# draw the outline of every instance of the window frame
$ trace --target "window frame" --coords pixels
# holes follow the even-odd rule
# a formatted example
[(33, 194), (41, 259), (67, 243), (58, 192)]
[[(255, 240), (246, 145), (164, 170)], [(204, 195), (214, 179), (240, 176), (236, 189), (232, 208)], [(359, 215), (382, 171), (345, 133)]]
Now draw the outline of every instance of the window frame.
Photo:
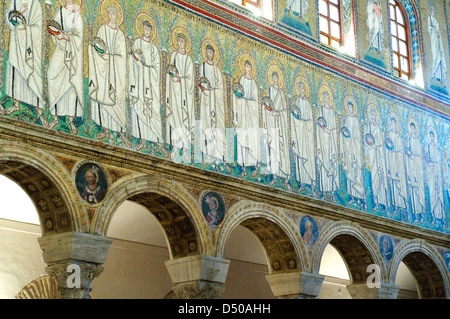
[[(245, 13), (243, 14), (247, 14), (247, 12), (257, 18), (262, 18), (272, 22), (275, 22), (274, 18), (275, 14), (274, 9), (274, 0), (223, 0), (224, 3), (232, 8), (243, 8)], [(270, 10), (270, 14), (265, 14), (269, 12)], [(244, 13), (241, 10), (240, 13)], [(223, 2), (219, 0), (218, 2)]]
[[(341, 47), (345, 45), (344, 41), (343, 18), (343, 13), (342, 0), (335, 0), (339, 3), (337, 5), (329, 0), (318, 0), (327, 3), (327, 11), (328, 15), (326, 16), (321, 13), (319, 8), (319, 42), (326, 45), (330, 46), (336, 49), (340, 49), (333, 46), (332, 41), (338, 42), (339, 46)], [(337, 23), (339, 25), (339, 29), (340, 39), (335, 38), (331, 33), (331, 22)], [(330, 17), (330, 5), (338, 8), (339, 16), (340, 21), (339, 22), (335, 20)], [(320, 29), (320, 21), (321, 17), (327, 20), (327, 24), (329, 33), (326, 33)], [(328, 43), (322, 42), (322, 35), (328, 39)], [(353, 11), (353, 4), (352, 9)]]
[(254, 0), (256, 1), (250, 0), (242, 0), (242, 6), (246, 7), (247, 2), (248, 3), (256, 7), (261, 10), (262, 10), (262, 1), (264, 0)]
[[(402, 76), (403, 73), (409, 78), (407, 80), (410, 80), (414, 78), (413, 69), (412, 53), (411, 44), (411, 35), (408, 17), (406, 10), (400, 2), (396, 0), (389, 0), (389, 11), (390, 33), (391, 49), (392, 53), (393, 65), (393, 75), (401, 79), (405, 80)], [(398, 37), (398, 26), (401, 25), (405, 30), (405, 40), (403, 40)], [(400, 53), (400, 42), (403, 42), (406, 46), (408, 56), (404, 56), (404, 55)], [(402, 57), (407, 59), (408, 63), (408, 71), (402, 69), (401, 60)], [(397, 12), (396, 8), (399, 8), (404, 24), (400, 24), (397, 17)], [(397, 43), (397, 50), (394, 50), (392, 44), (394, 38)], [(392, 32), (392, 23), (394, 23), (396, 28), (396, 36)], [(395, 15), (395, 19), (394, 21), (391, 12), (391, 7), (393, 7)], [(394, 59), (397, 59), (398, 63), (398, 67), (395, 67), (394, 63)], [(395, 6), (393, 6), (391, 2), (395, 2)], [(396, 72), (400, 73), (397, 76)]]

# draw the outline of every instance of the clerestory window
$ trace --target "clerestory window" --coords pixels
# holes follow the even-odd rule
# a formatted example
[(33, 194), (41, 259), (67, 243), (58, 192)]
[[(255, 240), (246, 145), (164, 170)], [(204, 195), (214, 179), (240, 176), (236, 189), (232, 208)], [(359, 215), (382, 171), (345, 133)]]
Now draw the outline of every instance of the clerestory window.
[(331, 46), (339, 50), (344, 44), (343, 37), (343, 26), (342, 5), (341, 0), (319, 0), (319, 20), (320, 38), (320, 42)]
[(393, 64), (394, 70), (394, 75), (406, 80), (410, 80), (412, 76), (411, 50), (409, 26), (403, 6), (394, 0), (389, 0), (390, 14), (390, 22)]
[(231, 2), (242, 6), (246, 8), (256, 15), (261, 16), (270, 20), (274, 19), (273, 18), (273, 1), (271, 0), (228, 0)]

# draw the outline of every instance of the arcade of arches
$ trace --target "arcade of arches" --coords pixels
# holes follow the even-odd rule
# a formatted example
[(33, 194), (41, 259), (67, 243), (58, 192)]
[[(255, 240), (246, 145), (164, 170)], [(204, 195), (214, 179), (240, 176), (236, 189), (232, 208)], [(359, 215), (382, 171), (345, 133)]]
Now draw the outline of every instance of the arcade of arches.
[[(450, 299), (450, 105), (448, 40), (450, 20), (448, 0), (415, 0), (367, 1), (367, 7), (353, 1), (297, 0), (292, 8), (283, 0), (274, 0), (271, 19), (260, 17), (231, 0), (146, 0), (16, 1), (1, 2), (0, 49), (0, 199), (0, 298), (42, 299), (133, 298), (199, 299), (228, 298), (276, 298), (297, 299), (326, 298), (383, 299), (407, 298)], [(330, 3), (339, 3), (339, 12), (325, 17), (331, 33), (338, 30), (340, 35), (330, 46), (321, 41), (323, 13)], [(399, 13), (396, 26), (399, 50), (403, 44), (408, 55), (393, 54), (389, 9)], [(23, 197), (14, 200), (15, 188)], [(23, 4), (21, 13), (16, 9), (17, 1)]]
[[(21, 187), (23, 194), (31, 204), (29, 208), (19, 211), (20, 203), (5, 206), (12, 211), (1, 218), (2, 246), (6, 253), (2, 263), (2, 286), (6, 288), (2, 297), (39, 298), (42, 291), (53, 285), (55, 295), (67, 298), (106, 298), (403, 298), (449, 298), (449, 276), (439, 245), (445, 244), (441, 236), (423, 232), (416, 236), (399, 225), (349, 216), (348, 220), (335, 220), (332, 207), (319, 208), (315, 202), (290, 198), (283, 194), (224, 179), (214, 181), (190, 168), (188, 175), (181, 165), (154, 162), (150, 165), (135, 165), (127, 161), (126, 151), (115, 150), (114, 160), (121, 156), (123, 162), (120, 167), (107, 160), (113, 154), (103, 149), (79, 159), (79, 150), (85, 148), (73, 141), (73, 153), (60, 154), (50, 147), (35, 148), (33, 140), (19, 147), (17, 141), (0, 142), (2, 180), (11, 189)], [(73, 182), (73, 172), (87, 161), (103, 166), (111, 187), (101, 205), (83, 206)], [(206, 191), (219, 191), (226, 204), (227, 210), (221, 225), (212, 232), (203, 215), (200, 200)], [(311, 246), (299, 226), (306, 215), (318, 225), (319, 233)], [(80, 290), (66, 287), (70, 264), (80, 265), (82, 278)], [(378, 245), (378, 239), (390, 232), (395, 246), (388, 263)], [(369, 276), (368, 265), (379, 265), (380, 288), (368, 288)], [(53, 284), (39, 282), (47, 272)], [(30, 218), (20, 216), (26, 210), (34, 212)], [(20, 273), (13, 264), (22, 267)], [(1, 203), (9, 203), (6, 196)], [(381, 226), (381, 232), (372, 225)]]

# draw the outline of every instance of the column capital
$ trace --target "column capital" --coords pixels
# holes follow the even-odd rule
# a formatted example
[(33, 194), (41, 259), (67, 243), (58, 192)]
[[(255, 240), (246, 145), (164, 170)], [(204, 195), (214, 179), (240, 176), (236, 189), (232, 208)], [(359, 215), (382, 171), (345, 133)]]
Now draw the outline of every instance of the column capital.
[(216, 283), (199, 280), (195, 281), (190, 281), (190, 282), (174, 284), (173, 291), (177, 298), (182, 299), (214, 299), (218, 298), (224, 293), (225, 287), (223, 283)]
[(112, 243), (112, 239), (101, 236), (83, 233), (73, 232), (68, 232), (52, 235), (48, 235), (38, 238), (38, 242), (42, 250), (45, 263), (47, 263), (46, 272), (51, 276), (55, 278), (58, 284), (58, 289), (62, 299), (87, 299), (91, 290), (90, 285), (93, 279), (101, 274), (103, 270), (103, 264), (109, 251), (110, 247)]
[(56, 279), (61, 299), (89, 299), (89, 294), (91, 290), (90, 285), (94, 278), (99, 276), (103, 270), (103, 266), (99, 264), (86, 263), (72, 260), (68, 260), (51, 264), (45, 268), (46, 272), (51, 276)]
[(224, 286), (230, 262), (229, 260), (218, 257), (203, 255), (196, 255), (166, 261), (165, 264), (174, 285), (173, 290), (177, 297), (183, 299), (201, 299), (203, 298), (210, 299), (219, 297), (224, 292)]
[(272, 274), (265, 276), (275, 296), (279, 298), (296, 299), (305, 299), (316, 298), (320, 291), (324, 278), (324, 276), (318, 274), (303, 272), (291, 272), (287, 273)]
[(371, 288), (365, 283), (352, 284), (345, 286), (353, 299), (396, 299), (399, 291), (400, 287), (395, 285), (381, 282), (379, 288), (375, 287)]

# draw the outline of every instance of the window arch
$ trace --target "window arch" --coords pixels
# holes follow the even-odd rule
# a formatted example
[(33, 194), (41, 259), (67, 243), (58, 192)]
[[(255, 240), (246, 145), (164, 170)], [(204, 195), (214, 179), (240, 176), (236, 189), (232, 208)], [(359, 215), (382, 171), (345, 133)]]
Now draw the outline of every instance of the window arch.
[(342, 0), (319, 0), (319, 20), (320, 38), (320, 42), (331, 46), (337, 49), (344, 45), (343, 19), (343, 15)]
[(261, 16), (267, 19), (272, 20), (273, 20), (273, 0), (227, 0), (230, 2), (246, 8), (254, 14), (258, 16)]
[(389, 0), (389, 5), (391, 32), (392, 56), (393, 59), (394, 75), (405, 80), (409, 80), (413, 78), (413, 70), (411, 48), (411, 39), (408, 19), (405, 10), (401, 4), (395, 0)]

